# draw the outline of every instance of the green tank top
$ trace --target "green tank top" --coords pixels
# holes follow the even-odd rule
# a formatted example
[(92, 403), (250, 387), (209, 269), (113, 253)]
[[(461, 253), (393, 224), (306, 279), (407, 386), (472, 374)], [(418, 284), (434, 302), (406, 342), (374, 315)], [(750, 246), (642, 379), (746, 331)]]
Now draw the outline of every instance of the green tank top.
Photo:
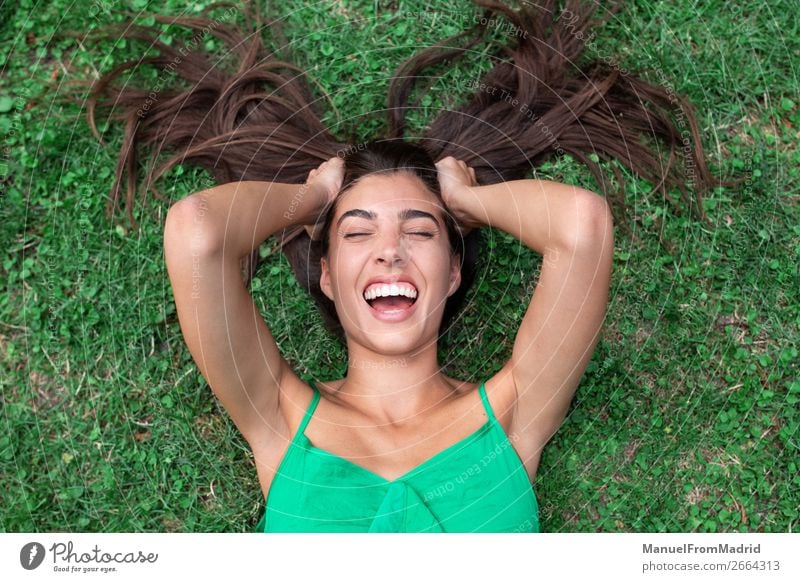
[(478, 390), (489, 420), (470, 435), (435, 455), (400, 477), (390, 481), (340, 456), (314, 446), (305, 435), (304, 431), (321, 397), (316, 386), (311, 382), (314, 393), (310, 405), (277, 470), (267, 496), (265, 513), (256, 528), (260, 532), (539, 532), (538, 503), (524, 466), (493, 412), (482, 383)]

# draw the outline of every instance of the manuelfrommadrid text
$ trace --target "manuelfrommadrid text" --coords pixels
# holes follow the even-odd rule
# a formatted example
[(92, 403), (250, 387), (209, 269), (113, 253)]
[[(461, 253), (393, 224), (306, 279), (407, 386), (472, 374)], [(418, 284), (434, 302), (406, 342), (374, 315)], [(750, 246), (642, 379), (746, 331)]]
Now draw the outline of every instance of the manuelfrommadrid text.
[(715, 553), (724, 554), (728, 553), (745, 554), (761, 554), (761, 549), (760, 544), (752, 545), (741, 544), (737, 546), (722, 543), (712, 546), (697, 546), (691, 543), (687, 543), (677, 546), (655, 546), (652, 544), (643, 544), (643, 553), (647, 554), (650, 553), (684, 553), (688, 554), (707, 553)]

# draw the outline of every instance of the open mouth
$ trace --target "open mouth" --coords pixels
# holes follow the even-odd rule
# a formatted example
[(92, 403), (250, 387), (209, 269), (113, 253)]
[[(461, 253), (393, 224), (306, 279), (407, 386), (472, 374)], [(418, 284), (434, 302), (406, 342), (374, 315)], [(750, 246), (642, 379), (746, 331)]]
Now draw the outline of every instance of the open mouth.
[(416, 288), (411, 284), (407, 282), (389, 283), (375, 283), (368, 286), (363, 293), (364, 298), (370, 306), (377, 311), (384, 313), (402, 311), (410, 308), (417, 300), (418, 293)]

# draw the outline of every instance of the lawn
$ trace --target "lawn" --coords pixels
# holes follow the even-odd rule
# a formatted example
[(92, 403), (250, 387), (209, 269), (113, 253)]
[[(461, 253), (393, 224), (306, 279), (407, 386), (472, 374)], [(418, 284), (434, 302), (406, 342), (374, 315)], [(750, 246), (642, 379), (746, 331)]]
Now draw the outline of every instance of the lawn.
[[(741, 179), (739, 187), (716, 188), (705, 197), (706, 222), (679, 213), (632, 176), (623, 195), (632, 211), (624, 223), (619, 221), (607, 324), (566, 421), (544, 452), (535, 483), (543, 532), (796, 532), (800, 527), (800, 374), (798, 368), (800, 337), (800, 96), (798, 90), (800, 31), (796, 1), (631, 1), (598, 32), (586, 56), (608, 60), (688, 96), (697, 108), (709, 163), (717, 176)], [(212, 184), (207, 173), (189, 166), (177, 166), (158, 182), (166, 201), (150, 196), (134, 209), (138, 230), (118, 211), (110, 221), (104, 212), (122, 136), (121, 127), (98, 116), (106, 147), (93, 138), (80, 105), (60, 102), (69, 81), (107, 71), (147, 49), (133, 42), (80, 43), (63, 32), (94, 29), (125, 18), (114, 6), (126, 6), (142, 24), (156, 24), (140, 11), (193, 15), (212, 2), (57, 0), (44, 4), (22, 0), (0, 4), (0, 386), (0, 531), (244, 532), (252, 530), (264, 510), (252, 455), (194, 365), (180, 333), (163, 257), (163, 222), (169, 203)], [(477, 12), (468, 1), (303, 0), (279, 9), (294, 62), (312, 71), (326, 121), (340, 138), (367, 139), (385, 130), (385, 94), (391, 72), (416, 50), (459, 31)], [(540, 258), (503, 233), (492, 232), (467, 309), (442, 348), (442, 361), (452, 375), (477, 380), (496, 372), (509, 355), (513, 336), (532, 291)], [(344, 354), (292, 276), (288, 263), (268, 242), (251, 290), (286, 358), (302, 373), (327, 379), (344, 373)], [(468, 95), (451, 82), (456, 75), (486, 72), (498, 44), (509, 40), (498, 25), (485, 42), (451, 68), (439, 70), (411, 123), (412, 134), (433, 119), (438, 109)], [(561, 158), (536, 169), (539, 177), (594, 187), (590, 173), (573, 160)], [(169, 43), (188, 37), (180, 30), (164, 27)], [(154, 71), (137, 71), (142, 87), (154, 79)], [(208, 35), (203, 45), (212, 52), (222, 46)]]

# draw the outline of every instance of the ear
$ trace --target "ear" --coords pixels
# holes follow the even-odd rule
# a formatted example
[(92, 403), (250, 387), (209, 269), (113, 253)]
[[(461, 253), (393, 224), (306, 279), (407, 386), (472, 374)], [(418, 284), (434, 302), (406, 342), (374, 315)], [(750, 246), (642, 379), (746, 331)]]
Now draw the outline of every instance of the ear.
[(447, 296), (449, 297), (457, 291), (461, 283), (461, 258), (457, 255), (451, 256), (450, 283)]
[(332, 301), (334, 300), (333, 296), (332, 287), (330, 279), (330, 275), (329, 266), (327, 261), (323, 256), (320, 260), (321, 271), (320, 280), (320, 285), (321, 289), (326, 296)]

